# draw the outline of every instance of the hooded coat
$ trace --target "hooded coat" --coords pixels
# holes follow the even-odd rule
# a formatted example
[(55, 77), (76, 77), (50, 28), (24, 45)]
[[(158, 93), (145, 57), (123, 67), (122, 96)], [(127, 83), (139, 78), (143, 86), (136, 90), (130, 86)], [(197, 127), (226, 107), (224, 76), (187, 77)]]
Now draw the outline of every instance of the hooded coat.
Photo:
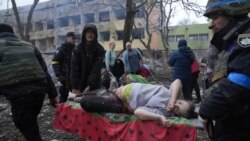
[[(76, 89), (80, 91), (82, 91), (87, 87), (89, 86), (91, 91), (100, 87), (101, 79), (101, 72), (102, 64), (105, 53), (103, 46), (98, 43), (97, 38), (98, 38), (97, 29), (95, 25), (93, 24), (86, 24), (82, 32), (82, 38), (80, 44), (75, 47), (73, 51), (71, 63), (71, 77), (70, 75), (71, 81), (72, 89)], [(95, 35), (95, 39), (89, 44), (86, 43), (86, 31), (89, 27), (90, 28), (94, 31)]]
[(168, 61), (168, 63), (172, 68), (173, 66), (173, 80), (178, 79), (182, 80), (183, 81), (187, 80), (187, 79), (191, 78), (191, 66), (195, 58), (194, 54), (191, 48), (187, 46), (187, 44), (186, 40), (180, 40), (178, 44), (178, 50), (174, 52), (173, 53)]

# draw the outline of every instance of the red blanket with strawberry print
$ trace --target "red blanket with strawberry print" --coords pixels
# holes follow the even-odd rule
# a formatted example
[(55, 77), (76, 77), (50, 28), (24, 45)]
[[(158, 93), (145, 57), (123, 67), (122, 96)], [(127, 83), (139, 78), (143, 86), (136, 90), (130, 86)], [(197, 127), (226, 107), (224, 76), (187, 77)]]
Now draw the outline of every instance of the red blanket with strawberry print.
[(84, 111), (78, 104), (70, 102), (71, 103), (59, 104), (56, 109), (56, 113), (54, 119), (54, 128), (67, 132), (69, 132), (80, 136), (81, 138), (86, 139), (93, 141), (196, 141), (196, 127), (190, 121), (183, 118), (171, 118), (171, 121), (174, 125), (170, 127), (164, 127), (157, 123), (153, 121), (141, 121), (137, 119), (134, 115), (122, 114), (109, 113), (105, 114), (91, 113)]

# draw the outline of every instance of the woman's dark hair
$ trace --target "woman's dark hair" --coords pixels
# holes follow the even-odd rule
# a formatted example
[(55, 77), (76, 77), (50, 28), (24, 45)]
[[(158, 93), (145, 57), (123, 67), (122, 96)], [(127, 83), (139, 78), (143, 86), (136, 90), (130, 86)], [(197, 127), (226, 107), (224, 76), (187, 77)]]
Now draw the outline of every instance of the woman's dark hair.
[(188, 119), (197, 118), (198, 116), (198, 115), (195, 111), (195, 104), (193, 102), (189, 101), (186, 102), (190, 105), (188, 106), (190, 106), (187, 112), (186, 118)]

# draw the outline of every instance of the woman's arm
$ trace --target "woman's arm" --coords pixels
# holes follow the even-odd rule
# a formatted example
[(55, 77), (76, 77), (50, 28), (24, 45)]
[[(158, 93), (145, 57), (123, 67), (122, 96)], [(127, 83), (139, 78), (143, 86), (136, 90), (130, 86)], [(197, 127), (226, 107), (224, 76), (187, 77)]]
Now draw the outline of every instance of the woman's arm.
[(110, 70), (109, 65), (110, 67), (110, 63), (111, 59), (110, 61), (111, 56), (111, 52), (110, 50), (106, 51), (105, 56), (105, 62), (106, 68), (109, 72)]
[(168, 103), (167, 107), (167, 111), (172, 111), (177, 100), (179, 95), (181, 92), (182, 87), (182, 83), (181, 83), (180, 79), (176, 79), (173, 83), (172, 81), (171, 87), (170, 85), (171, 97)]
[(124, 51), (123, 58), (124, 66), (125, 74), (127, 72), (128, 74), (129, 71), (128, 58), (127, 54), (128, 55), (127, 51)]
[(137, 108), (134, 112), (134, 114), (138, 119), (143, 120), (151, 120), (159, 122), (164, 126), (169, 126), (171, 125), (170, 122), (165, 116), (153, 113), (146, 110), (142, 108)]

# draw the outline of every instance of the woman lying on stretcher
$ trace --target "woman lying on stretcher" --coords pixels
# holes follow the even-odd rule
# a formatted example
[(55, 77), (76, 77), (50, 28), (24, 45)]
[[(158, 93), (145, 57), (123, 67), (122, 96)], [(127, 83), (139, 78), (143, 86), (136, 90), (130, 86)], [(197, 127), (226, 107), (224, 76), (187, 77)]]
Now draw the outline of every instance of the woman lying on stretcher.
[(168, 120), (167, 117), (176, 116), (188, 118), (193, 118), (196, 114), (194, 111), (195, 107), (193, 103), (188, 101), (181, 100), (177, 100), (178, 96), (180, 93), (182, 88), (181, 81), (178, 79), (171, 84), (170, 89), (168, 89), (161, 85), (157, 85), (136, 83), (131, 83), (113, 90), (114, 91), (101, 90), (88, 92), (81, 95), (76, 95), (72, 97), (75, 101), (80, 103), (82, 108), (86, 111), (91, 112), (112, 112), (119, 113), (127, 111), (134, 114), (138, 119), (143, 120), (152, 120), (161, 122), (165, 126), (170, 126), (169, 118)]

